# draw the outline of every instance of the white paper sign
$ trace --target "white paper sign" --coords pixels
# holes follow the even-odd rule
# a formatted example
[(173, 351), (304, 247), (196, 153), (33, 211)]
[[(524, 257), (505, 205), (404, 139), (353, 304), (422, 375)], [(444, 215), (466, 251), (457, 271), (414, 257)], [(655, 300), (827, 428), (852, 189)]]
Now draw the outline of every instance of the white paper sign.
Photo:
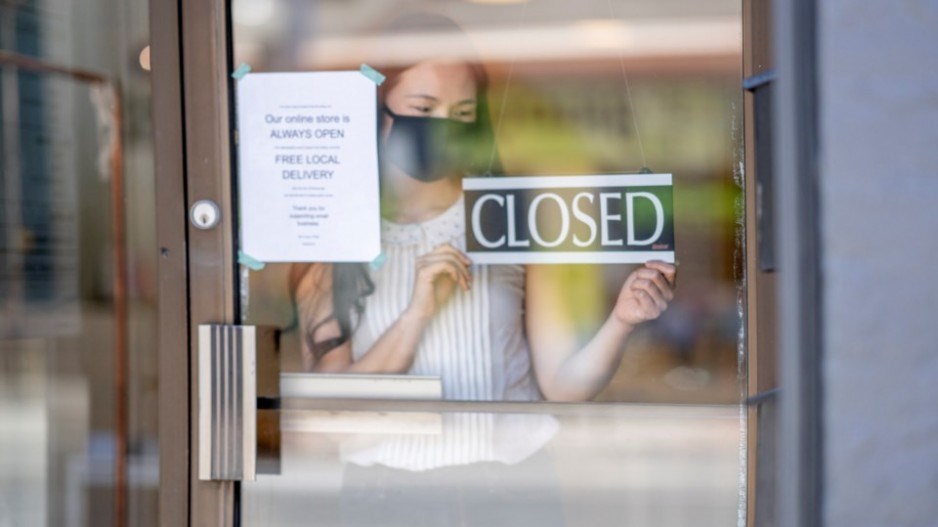
[(242, 252), (260, 262), (345, 261), (373, 261), (380, 252), (380, 221), (378, 181), (376, 84), (357, 71), (349, 72), (259, 73), (245, 75), (237, 84), (240, 215)]

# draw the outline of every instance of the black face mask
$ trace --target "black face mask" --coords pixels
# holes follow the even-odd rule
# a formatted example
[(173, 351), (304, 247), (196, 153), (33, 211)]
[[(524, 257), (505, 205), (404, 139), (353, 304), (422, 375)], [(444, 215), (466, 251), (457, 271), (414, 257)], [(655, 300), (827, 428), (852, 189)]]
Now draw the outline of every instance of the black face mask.
[(477, 123), (444, 118), (437, 118), (397, 115), (385, 106), (384, 110), (393, 120), (383, 150), (382, 163), (389, 163), (415, 179), (424, 182), (437, 181), (447, 177), (462, 176), (473, 169), (472, 153), (478, 144), (479, 135)]

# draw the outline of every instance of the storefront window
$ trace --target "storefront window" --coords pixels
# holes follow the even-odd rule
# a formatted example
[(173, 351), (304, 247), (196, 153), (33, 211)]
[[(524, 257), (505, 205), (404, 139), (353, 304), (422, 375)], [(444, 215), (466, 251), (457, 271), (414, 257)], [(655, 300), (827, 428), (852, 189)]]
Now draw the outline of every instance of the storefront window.
[[(520, 524), (595, 525), (628, 523), (729, 525), (736, 520), (740, 505), (740, 360), (742, 257), (740, 234), (741, 13), (738, 1), (598, 2), (233, 2), (234, 66), (249, 64), (254, 80), (269, 72), (375, 71), (381, 80), (372, 102), (377, 134), (378, 178), (366, 189), (379, 195), (380, 251), (371, 261), (297, 260), (259, 262), (242, 254), (241, 281), (242, 323), (279, 327), (281, 372), (305, 374), (328, 397), (324, 374), (357, 374), (362, 392), (342, 392), (345, 397), (392, 398), (373, 386), (389, 374), (418, 376), (439, 382), (438, 400), (467, 404), (429, 413), (397, 412), (387, 419), (362, 407), (355, 411), (283, 413), (282, 473), (243, 485), (243, 511), (247, 525), (288, 524), (315, 512), (327, 524), (407, 523), (408, 511), (430, 509), (429, 524), (491, 525), (488, 506)], [(311, 178), (328, 178), (353, 151), (302, 140), (277, 147), (297, 156), (318, 148)], [(543, 181), (568, 190), (499, 195), (476, 207), (469, 180), (484, 185)], [(250, 166), (240, 129), (241, 240), (256, 205), (244, 191)], [(638, 214), (668, 216), (650, 230), (606, 231), (617, 219)], [(620, 252), (600, 253), (609, 245), (638, 245), (673, 227), (673, 237), (652, 243), (628, 264)], [(329, 193), (328, 184), (307, 180), (288, 187), (314, 201)], [(313, 120), (328, 112), (285, 103), (282, 116)], [(501, 241), (518, 249), (498, 261), (474, 245)], [(611, 197), (597, 185), (614, 181), (646, 186)], [(588, 466), (619, 467), (605, 480), (583, 477)], [(507, 224), (495, 228), (491, 215), (507, 212)], [(236, 80), (234, 97), (254, 97)], [(530, 403), (500, 411), (494, 402)], [(667, 186), (667, 199), (650, 189)]]

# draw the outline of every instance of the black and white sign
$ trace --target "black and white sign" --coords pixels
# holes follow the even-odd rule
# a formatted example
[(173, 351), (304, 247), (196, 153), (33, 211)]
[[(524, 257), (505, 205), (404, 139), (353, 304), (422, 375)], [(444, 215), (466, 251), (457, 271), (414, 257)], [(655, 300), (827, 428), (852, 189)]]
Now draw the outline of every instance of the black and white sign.
[(264, 73), (248, 74), (237, 84), (238, 134), (242, 251), (251, 257), (262, 262), (338, 261), (372, 261), (380, 252), (380, 221), (378, 183), (376, 88), (374, 82), (357, 71), (347, 72)]
[(641, 174), (637, 175), (615, 175), (467, 178), (462, 181), (465, 198), (467, 253), (475, 263), (488, 264), (588, 263), (642, 263), (655, 259), (673, 263), (675, 250), (673, 222), (672, 174)]

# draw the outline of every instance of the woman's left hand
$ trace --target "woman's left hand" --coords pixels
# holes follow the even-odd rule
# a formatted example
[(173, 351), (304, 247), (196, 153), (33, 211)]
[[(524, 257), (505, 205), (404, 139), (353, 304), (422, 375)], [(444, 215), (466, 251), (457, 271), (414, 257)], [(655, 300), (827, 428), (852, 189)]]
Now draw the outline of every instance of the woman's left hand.
[(619, 322), (633, 327), (641, 323), (658, 318), (667, 308), (669, 302), (673, 299), (676, 276), (676, 269), (674, 265), (659, 261), (648, 261), (644, 266), (632, 272), (625, 281), (613, 310), (613, 315)]

